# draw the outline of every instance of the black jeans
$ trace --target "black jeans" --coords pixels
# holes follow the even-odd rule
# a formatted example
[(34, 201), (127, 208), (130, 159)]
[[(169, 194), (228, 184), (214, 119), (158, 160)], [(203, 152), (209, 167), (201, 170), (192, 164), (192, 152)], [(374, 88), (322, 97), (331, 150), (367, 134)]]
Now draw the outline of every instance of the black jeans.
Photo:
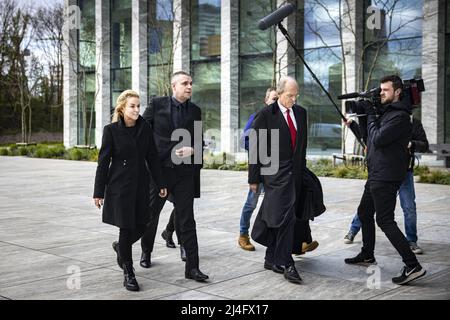
[(119, 237), (119, 252), (123, 263), (130, 262), (132, 263), (132, 246), (136, 241), (140, 239), (144, 231), (145, 225), (136, 229), (130, 229), (120, 228)]
[[(169, 170), (165, 169), (164, 174), (169, 175), (168, 179), (169, 183), (168, 190), (172, 195), (174, 200), (175, 212), (174, 222), (176, 226), (177, 234), (186, 251), (186, 271), (199, 267), (198, 244), (196, 230), (196, 226), (193, 209), (194, 195), (194, 179), (193, 174), (181, 175), (174, 169)], [(151, 199), (151, 203), (152, 217), (141, 240), (142, 250), (146, 252), (152, 252), (154, 244), (160, 213), (167, 199), (158, 197), (159, 190), (152, 188)]]
[(390, 182), (372, 181), (367, 180), (358, 210), (358, 215), (362, 223), (363, 253), (371, 257), (374, 255), (375, 241), (375, 227), (374, 216), (376, 211), (376, 220), (377, 224), (385, 234), (388, 239), (402, 257), (404, 263), (410, 267), (416, 266), (418, 262), (415, 255), (412, 251), (406, 238), (400, 230), (395, 222), (394, 215), (397, 193), (401, 183)]

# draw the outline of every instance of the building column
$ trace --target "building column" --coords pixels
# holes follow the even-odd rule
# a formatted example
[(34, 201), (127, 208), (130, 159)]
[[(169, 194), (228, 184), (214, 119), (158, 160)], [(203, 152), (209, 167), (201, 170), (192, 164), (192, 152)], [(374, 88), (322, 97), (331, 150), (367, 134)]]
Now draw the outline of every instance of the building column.
[[(296, 54), (294, 50), (290, 45), (280, 30), (276, 26), (276, 41), (277, 45), (276, 46), (277, 50), (276, 54), (277, 64), (276, 63), (277, 68), (276, 73), (278, 78), (277, 81), (283, 76), (290, 76), (295, 78), (296, 70)], [(284, 19), (282, 23), (285, 28), (293, 39), (295, 44), (296, 30), (296, 15), (293, 13)], [(284, 4), (287, 2), (293, 3), (295, 6), (297, 1), (291, 0), (288, 1), (284, 0), (277, 0), (277, 8)], [(297, 7), (301, 6), (303, 1), (300, 1), (300, 4), (297, 4)]]
[(173, 24), (173, 70), (174, 72), (182, 70), (186, 72), (190, 73), (190, 22), (189, 1), (177, 0), (173, 0), (174, 21)]
[(445, 71), (443, 67), (445, 64), (445, 0), (430, 0), (423, 2), (423, 11), (424, 15), (423, 26), (422, 51), (422, 76), (424, 80), (425, 90), (422, 94), (422, 123), (430, 144), (444, 143), (444, 120), (445, 116), (444, 112), (445, 76)]
[(64, 0), (64, 20), (63, 35), (64, 41), (62, 53), (63, 59), (63, 113), (63, 121), (64, 125), (63, 138), (64, 146), (67, 148), (77, 145), (77, 138), (78, 134), (77, 125), (77, 109), (78, 104), (77, 87), (78, 57), (78, 39), (77, 35), (80, 24), (80, 9), (77, 5), (77, 0)]
[(132, 0), (132, 89), (139, 93), (141, 106), (140, 112), (142, 115), (147, 106), (148, 86), (148, 5), (146, 0)]
[(96, 79), (95, 116), (96, 121), (95, 136), (95, 143), (97, 147), (101, 146), (103, 127), (111, 122), (111, 55), (110, 50), (111, 36), (110, 31), (111, 27), (110, 18), (110, 0), (95, 0), (95, 12), (96, 56)]
[(238, 149), (238, 140), (239, 103), (239, 99), (238, 95), (239, 89), (238, 83), (239, 79), (239, 46), (238, 44), (239, 32), (238, 28), (239, 24), (239, 1), (235, 0), (222, 0), (221, 7), (221, 125), (221, 151), (229, 153), (235, 153)]
[[(341, 33), (342, 35), (343, 57), (342, 62), (342, 93), (348, 93), (360, 91), (363, 85), (363, 75), (357, 72), (362, 69), (360, 67), (363, 47), (364, 43), (364, 29), (365, 25), (364, 16), (364, 2), (356, 0), (348, 0), (348, 4), (342, 4), (343, 20)], [(357, 149), (358, 143), (353, 133), (342, 123), (343, 132), (342, 141), (342, 153), (352, 154), (359, 153)], [(345, 101), (341, 100), (341, 111), (345, 116)], [(355, 116), (350, 118), (356, 122), (357, 117)]]

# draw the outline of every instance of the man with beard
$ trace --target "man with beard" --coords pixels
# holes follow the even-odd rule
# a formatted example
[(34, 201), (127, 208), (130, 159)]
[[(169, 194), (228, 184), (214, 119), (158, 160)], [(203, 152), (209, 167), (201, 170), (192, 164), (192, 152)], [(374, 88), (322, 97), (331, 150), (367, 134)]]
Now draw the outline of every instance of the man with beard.
[(374, 216), (376, 211), (376, 221), (378, 225), (401, 256), (405, 265), (400, 276), (392, 278), (393, 283), (402, 285), (424, 276), (426, 272), (420, 264), (412, 251), (406, 238), (398, 227), (394, 219), (397, 192), (406, 175), (408, 166), (408, 144), (411, 138), (412, 128), (410, 119), (411, 107), (408, 102), (400, 99), (403, 86), (402, 80), (397, 76), (393, 75), (381, 78), (381, 107), (377, 111), (370, 102), (364, 101), (362, 103), (367, 115), (367, 154), (368, 178), (357, 212), (362, 224), (363, 247), (361, 252), (355, 257), (345, 259), (345, 263), (364, 265), (377, 264), (374, 256), (375, 240), (375, 225)]

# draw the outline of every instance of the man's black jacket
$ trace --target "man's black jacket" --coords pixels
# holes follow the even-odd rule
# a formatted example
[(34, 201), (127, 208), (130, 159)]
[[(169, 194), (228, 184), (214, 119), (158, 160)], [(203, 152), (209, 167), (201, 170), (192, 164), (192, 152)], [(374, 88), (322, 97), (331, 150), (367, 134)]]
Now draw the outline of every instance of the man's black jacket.
[(381, 115), (369, 115), (367, 119), (367, 162), (369, 175), (368, 179), (374, 181), (401, 182), (405, 178), (409, 162), (409, 151), (407, 147), (410, 140), (411, 140), (412, 128), (410, 117), (411, 110), (408, 104), (399, 101), (391, 104), (382, 106)]

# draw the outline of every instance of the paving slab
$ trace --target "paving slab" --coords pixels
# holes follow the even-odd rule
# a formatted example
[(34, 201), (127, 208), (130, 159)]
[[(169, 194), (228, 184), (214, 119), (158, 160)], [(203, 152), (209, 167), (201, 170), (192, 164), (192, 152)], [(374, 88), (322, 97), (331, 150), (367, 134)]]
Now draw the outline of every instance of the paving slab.
[[(416, 184), (419, 243), (426, 253), (417, 257), (427, 271), (427, 275), (419, 281), (403, 287), (392, 284), (391, 278), (399, 273), (402, 266), (400, 257), (381, 231), (377, 229), (376, 257), (379, 265), (372, 269), (346, 265), (343, 260), (358, 253), (362, 244), (360, 233), (351, 245), (344, 244), (343, 239), (360, 199), (365, 181), (352, 179), (319, 178), (322, 184), (327, 211), (311, 223), (312, 237), (320, 243), (315, 251), (293, 258), (303, 280), (302, 286), (289, 283), (282, 276), (263, 268), (265, 247), (255, 243), (256, 252), (243, 251), (237, 244), (240, 214), (248, 192), (247, 173), (216, 170), (202, 170), (202, 197), (194, 202), (199, 245), (200, 269), (211, 277), (208, 282), (200, 283), (184, 278), (184, 262), (180, 261), (179, 248), (167, 248), (160, 235), (168, 221), (173, 205), (168, 202), (161, 213), (150, 269), (142, 269), (138, 263), (141, 252), (139, 240), (132, 248), (136, 275), (142, 290), (137, 293), (127, 292), (123, 287), (123, 273), (116, 263), (116, 257), (110, 243), (118, 239), (118, 228), (101, 223), (101, 212), (92, 205), (92, 194), (96, 163), (87, 162), (0, 156), (0, 275), (0, 299), (150, 299), (159, 300), (282, 299), (449, 299), (450, 285), (450, 186)], [(403, 229), (403, 214), (399, 204), (396, 209), (397, 224)], [(81, 272), (80, 279), (81, 287), (77, 290), (73, 276), (76, 269)], [(252, 218), (252, 224), (256, 216), (257, 208)]]

